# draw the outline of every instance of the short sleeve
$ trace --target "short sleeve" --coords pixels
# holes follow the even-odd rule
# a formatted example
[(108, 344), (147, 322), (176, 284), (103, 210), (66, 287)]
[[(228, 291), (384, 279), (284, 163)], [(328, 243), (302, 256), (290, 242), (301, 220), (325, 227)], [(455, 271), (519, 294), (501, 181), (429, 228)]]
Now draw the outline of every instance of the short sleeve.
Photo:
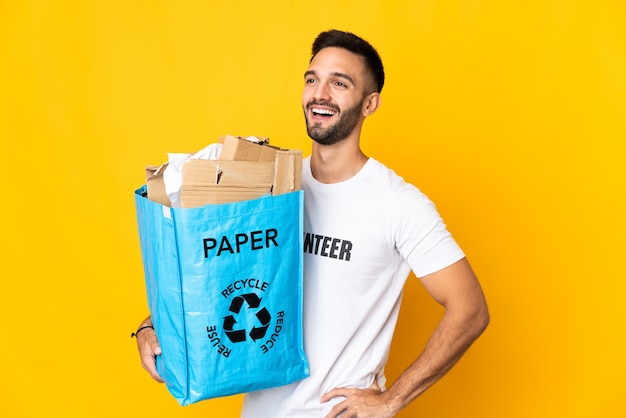
[(392, 209), (391, 226), (392, 239), (400, 253), (407, 262), (417, 277), (422, 277), (440, 270), (462, 259), (465, 255), (448, 230), (432, 201), (414, 186), (408, 184), (397, 196)]

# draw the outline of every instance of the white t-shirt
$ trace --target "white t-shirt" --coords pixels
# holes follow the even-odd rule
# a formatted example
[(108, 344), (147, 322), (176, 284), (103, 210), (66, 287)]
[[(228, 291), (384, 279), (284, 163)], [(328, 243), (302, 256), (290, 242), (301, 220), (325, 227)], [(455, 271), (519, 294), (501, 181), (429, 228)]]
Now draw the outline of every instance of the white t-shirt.
[(383, 373), (397, 319), (403, 287), (411, 269), (419, 277), (438, 271), (463, 258), (464, 254), (447, 230), (433, 203), (416, 188), (374, 159), (369, 159), (361, 171), (347, 181), (324, 185), (312, 177), (309, 157), (303, 161), (302, 186), (304, 193), (304, 345), (310, 368), (310, 376), (293, 384), (246, 394), (241, 417), (247, 418), (323, 417), (341, 398), (322, 404), (319, 400), (324, 393), (336, 387), (367, 387), (376, 380), (382, 389), (386, 383)]

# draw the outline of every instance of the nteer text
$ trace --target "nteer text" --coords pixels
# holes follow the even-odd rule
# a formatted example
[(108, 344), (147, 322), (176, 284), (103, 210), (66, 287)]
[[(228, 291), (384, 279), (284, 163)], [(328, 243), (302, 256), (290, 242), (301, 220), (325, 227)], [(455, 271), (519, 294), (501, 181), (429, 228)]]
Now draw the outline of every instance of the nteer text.
[(309, 233), (305, 233), (304, 238), (304, 251), (312, 254), (346, 261), (350, 261), (352, 246), (352, 241)]

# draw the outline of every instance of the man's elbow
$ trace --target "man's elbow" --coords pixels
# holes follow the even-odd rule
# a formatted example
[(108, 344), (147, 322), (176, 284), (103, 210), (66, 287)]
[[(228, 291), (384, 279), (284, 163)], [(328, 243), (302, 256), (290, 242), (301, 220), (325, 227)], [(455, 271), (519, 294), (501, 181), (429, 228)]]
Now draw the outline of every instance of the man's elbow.
[(479, 304), (476, 309), (473, 316), (473, 321), (475, 333), (476, 338), (482, 334), (488, 326), (490, 322), (490, 314), (487, 305), (483, 300), (483, 303)]

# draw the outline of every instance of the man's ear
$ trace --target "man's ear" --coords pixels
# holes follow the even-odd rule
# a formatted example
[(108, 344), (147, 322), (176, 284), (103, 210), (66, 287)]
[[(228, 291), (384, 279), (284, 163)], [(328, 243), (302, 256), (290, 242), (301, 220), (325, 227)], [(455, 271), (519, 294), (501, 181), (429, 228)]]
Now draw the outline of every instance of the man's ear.
[(371, 115), (380, 107), (381, 103), (381, 98), (380, 93), (376, 92), (368, 94), (363, 102), (362, 111), (363, 116), (366, 117)]

